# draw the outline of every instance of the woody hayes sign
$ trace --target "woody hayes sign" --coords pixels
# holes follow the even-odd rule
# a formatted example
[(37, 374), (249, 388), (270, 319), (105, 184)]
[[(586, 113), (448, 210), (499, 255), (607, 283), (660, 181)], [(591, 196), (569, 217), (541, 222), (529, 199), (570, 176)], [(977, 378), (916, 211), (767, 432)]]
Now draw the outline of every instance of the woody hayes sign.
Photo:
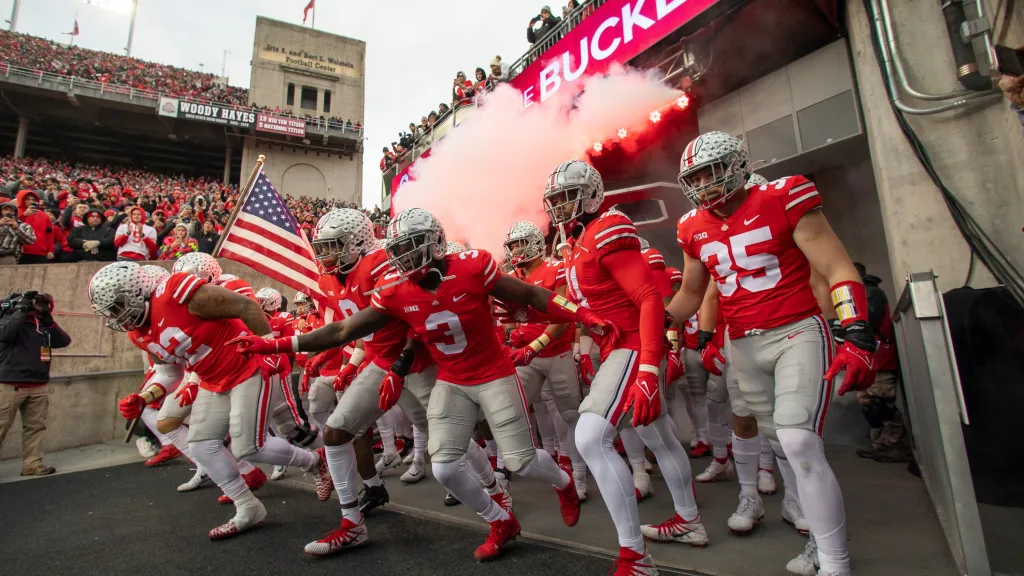
[(244, 128), (251, 128), (256, 121), (256, 114), (253, 110), (236, 108), (217, 104), (205, 104), (180, 100), (173, 98), (161, 97), (158, 111), (160, 115)]

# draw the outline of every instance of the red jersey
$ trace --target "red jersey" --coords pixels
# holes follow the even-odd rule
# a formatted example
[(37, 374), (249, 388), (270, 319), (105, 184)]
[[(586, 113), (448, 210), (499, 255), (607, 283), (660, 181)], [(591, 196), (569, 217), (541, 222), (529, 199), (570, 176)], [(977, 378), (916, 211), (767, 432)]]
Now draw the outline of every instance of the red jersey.
[(720, 315), (728, 324), (730, 338), (734, 339), (801, 320), (821, 311), (809, 283), (811, 266), (794, 241), (793, 232), (800, 218), (809, 211), (821, 207), (821, 201), (815, 186), (803, 176), (789, 176), (749, 190), (748, 196), (735, 213), (723, 220), (708, 210), (693, 210), (680, 218), (677, 229), (677, 242), (687, 255), (704, 263), (721, 292)]
[[(600, 261), (604, 256), (622, 250), (640, 250), (640, 243), (634, 225), (626, 215), (613, 210), (607, 212), (590, 223), (573, 245), (572, 251), (565, 262), (569, 297), (578, 304), (591, 310), (600, 317), (614, 324), (620, 331), (619, 339), (614, 347), (640, 351), (640, 310)], [(612, 350), (605, 345), (601, 349), (603, 359)]]
[[(314, 312), (303, 317), (295, 317), (292, 321), (292, 329), (295, 334), (304, 334), (323, 326), (324, 324), (318, 313)], [(296, 365), (300, 366), (304, 366), (309, 353), (303, 352), (299, 352), (295, 354)], [(305, 321), (305, 328), (300, 330), (299, 325), (300, 319)]]
[(294, 320), (290, 313), (279, 311), (268, 315), (268, 320), (271, 327), (272, 336), (275, 338), (284, 337), (290, 337), (295, 335)]
[(187, 310), (187, 302), (206, 281), (186, 273), (174, 273), (158, 286), (151, 300), (150, 322), (143, 334), (150, 339), (146, 349), (164, 362), (181, 364), (186, 370), (195, 372), (201, 379), (200, 386), (212, 392), (224, 393), (252, 375), (260, 366), (260, 357), (239, 355), (235, 346), (225, 345), (228, 341), (240, 335), (248, 334), (248, 329), (240, 319), (205, 320), (194, 315)]
[[(457, 385), (476, 385), (514, 375), (514, 368), (495, 332), (490, 293), (502, 273), (489, 252), (481, 250), (470, 250), (445, 256), (447, 264), (446, 278), (435, 292), (425, 290), (413, 281), (408, 280), (386, 288), (374, 295), (371, 304), (384, 313), (401, 320), (410, 326), (438, 365), (438, 379)], [(393, 279), (383, 279), (382, 285), (390, 283)]]
[(669, 279), (670, 284), (673, 286), (677, 284), (682, 282), (682, 271), (677, 268), (673, 267), (665, 267), (665, 272)]
[(216, 283), (216, 285), (243, 295), (255, 301), (258, 301), (255, 293), (246, 281), (231, 274), (222, 274)]
[[(322, 275), (319, 280), (319, 286), (327, 297), (329, 306), (335, 310), (336, 321), (349, 317), (370, 305), (371, 297), (367, 294), (391, 271), (385, 251), (381, 249), (377, 249), (363, 256), (355, 268), (342, 278), (335, 275)], [(389, 370), (405, 346), (410, 327), (401, 322), (395, 321), (363, 338), (366, 357), (385, 370)], [(430, 365), (426, 355), (420, 351), (417, 355), (410, 372), (418, 372)], [(385, 284), (395, 281), (393, 277), (380, 283)]]
[(666, 273), (665, 261), (664, 257), (657, 249), (651, 248), (641, 249), (641, 254), (644, 258), (652, 272), (653, 273), (660, 298), (671, 298), (674, 294), (668, 275)]
[[(527, 283), (540, 286), (548, 290), (555, 291), (566, 284), (564, 267), (560, 261), (552, 259), (548, 259), (539, 266), (523, 280)], [(551, 341), (537, 356), (547, 358), (558, 356), (571, 350), (574, 339), (575, 327), (570, 325), (558, 338)], [(532, 341), (541, 335), (549, 325), (545, 323), (538, 323), (534, 324), (519, 324), (519, 331), (527, 341)]]

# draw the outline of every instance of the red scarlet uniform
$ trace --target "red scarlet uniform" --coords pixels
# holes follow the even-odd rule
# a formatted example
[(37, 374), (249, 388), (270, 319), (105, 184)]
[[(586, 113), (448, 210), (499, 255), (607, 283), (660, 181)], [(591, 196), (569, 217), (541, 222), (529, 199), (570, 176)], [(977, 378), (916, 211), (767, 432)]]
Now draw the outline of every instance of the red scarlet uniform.
[(187, 310), (188, 301), (206, 281), (186, 273), (174, 273), (157, 288), (151, 300), (150, 324), (142, 333), (150, 339), (145, 349), (164, 362), (171, 362), (183, 365), (186, 370), (197, 373), (201, 379), (200, 388), (219, 393), (226, 392), (252, 375), (260, 366), (260, 357), (239, 355), (234, 346), (225, 345), (233, 338), (248, 333), (248, 329), (240, 319), (205, 320), (194, 315)]
[[(515, 371), (496, 334), (489, 295), (501, 274), (500, 270), (490, 253), (482, 250), (470, 250), (445, 256), (448, 268), (445, 275), (452, 278), (442, 281), (436, 292), (427, 291), (410, 280), (385, 288), (373, 296), (372, 304), (381, 311), (410, 325), (438, 366), (437, 379), (460, 385), (475, 385), (490, 382), (513, 375)], [(380, 284), (385, 285), (395, 280), (386, 278)]]
[(257, 302), (256, 294), (245, 280), (242, 279), (230, 274), (222, 274), (216, 283), (216, 285), (235, 292), (247, 297)]
[(792, 323), (821, 312), (809, 284), (810, 264), (793, 240), (795, 225), (805, 213), (822, 206), (815, 185), (802, 176), (790, 176), (749, 190), (749, 195), (736, 212), (723, 220), (708, 210), (700, 211), (694, 210), (681, 217), (677, 227), (677, 242), (687, 255), (705, 263), (721, 294), (720, 316), (727, 320), (730, 338), (735, 339)]
[[(548, 259), (523, 280), (527, 283), (540, 286), (548, 290), (555, 291), (566, 284), (565, 275), (565, 269), (559, 260)], [(565, 330), (558, 338), (552, 341), (537, 355), (541, 358), (549, 358), (558, 356), (572, 349), (575, 330), (570, 328)], [(550, 324), (524, 324), (519, 325), (519, 329), (523, 342), (528, 343), (540, 336)]]

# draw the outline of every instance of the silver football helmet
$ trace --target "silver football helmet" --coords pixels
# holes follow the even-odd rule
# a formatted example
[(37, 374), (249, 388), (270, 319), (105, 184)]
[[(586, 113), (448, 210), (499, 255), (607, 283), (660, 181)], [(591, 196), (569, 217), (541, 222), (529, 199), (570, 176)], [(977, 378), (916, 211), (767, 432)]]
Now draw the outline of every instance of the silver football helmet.
[(270, 313), (276, 312), (280, 309), (282, 302), (282, 295), (275, 289), (268, 287), (263, 287), (256, 294), (257, 300), (264, 311)]
[(707, 210), (722, 203), (745, 186), (750, 173), (748, 155), (742, 144), (741, 140), (723, 132), (711, 131), (698, 136), (687, 145), (681, 158), (678, 181), (688, 199), (699, 210)]
[(92, 303), (94, 312), (107, 318), (106, 327), (123, 332), (131, 331), (145, 324), (149, 311), (149, 298), (152, 293), (152, 283), (150, 275), (138, 264), (131, 262), (116, 262), (103, 267), (89, 280), (89, 297)]
[(549, 174), (544, 195), (544, 207), (553, 225), (567, 224), (575, 220), (585, 213), (594, 214), (599, 210), (603, 200), (604, 192), (603, 180), (597, 170), (585, 162), (578, 160), (570, 160), (561, 164)]
[(639, 241), (641, 250), (645, 250), (650, 248), (650, 243), (645, 238), (641, 237), (639, 237)]
[(545, 240), (543, 231), (530, 221), (521, 221), (513, 225), (508, 231), (504, 245), (506, 261), (513, 266), (520, 266), (543, 256), (545, 248)]
[(372, 222), (362, 211), (348, 208), (336, 208), (320, 218), (313, 233), (312, 244), (314, 252), (324, 274), (346, 274), (356, 267), (362, 256), (378, 247)]
[(300, 316), (305, 316), (311, 313), (314, 310), (315, 302), (307, 293), (300, 291), (296, 293), (293, 301), (296, 307), (296, 313)]
[(447, 241), (445, 247), (445, 253), (446, 255), (458, 253), (463, 252), (467, 250), (466, 246), (456, 241)]
[(756, 173), (751, 172), (749, 175), (746, 183), (744, 188), (750, 189), (764, 185), (767, 185), (769, 182), (766, 178)]
[(216, 284), (220, 279), (222, 272), (221, 266), (215, 258), (208, 254), (200, 252), (192, 252), (183, 256), (176, 261), (173, 270), (175, 273), (182, 272), (188, 273), (203, 279), (210, 283)]
[(158, 286), (172, 274), (160, 266), (152, 265), (142, 265), (142, 271), (146, 274), (150, 284), (146, 297), (151, 296)]
[(446, 239), (444, 231), (439, 222), (431, 213), (419, 208), (411, 208), (398, 213), (389, 223), (384, 247), (387, 252), (390, 264), (404, 276), (429, 266), (433, 261), (440, 260), (445, 256)]

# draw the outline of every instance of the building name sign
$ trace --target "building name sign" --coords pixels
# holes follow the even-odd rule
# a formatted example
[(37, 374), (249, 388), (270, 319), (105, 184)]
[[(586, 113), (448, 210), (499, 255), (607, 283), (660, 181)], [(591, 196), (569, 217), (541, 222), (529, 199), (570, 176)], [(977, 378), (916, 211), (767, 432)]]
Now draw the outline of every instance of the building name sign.
[(308, 69), (323, 73), (341, 76), (358, 76), (358, 71), (353, 63), (329, 56), (310, 53), (304, 50), (293, 50), (267, 43), (260, 51), (260, 59)]

